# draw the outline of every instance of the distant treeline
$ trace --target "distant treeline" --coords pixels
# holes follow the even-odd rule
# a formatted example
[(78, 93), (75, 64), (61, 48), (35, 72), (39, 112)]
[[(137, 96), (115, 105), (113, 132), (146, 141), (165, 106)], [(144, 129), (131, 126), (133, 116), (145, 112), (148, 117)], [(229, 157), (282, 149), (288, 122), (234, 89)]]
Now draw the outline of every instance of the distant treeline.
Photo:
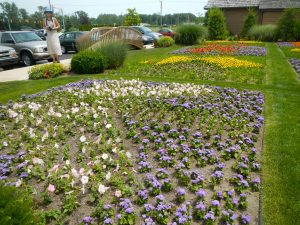
[[(13, 30), (17, 30), (23, 28), (36, 28), (34, 29), (42, 28), (42, 23), (44, 16), (44, 9), (42, 6), (38, 6), (36, 11), (30, 15), (24, 8), (18, 8), (16, 4), (8, 2), (4, 2), (0, 4), (0, 30), (7, 30), (10, 28)], [(119, 26), (123, 25), (125, 15), (107, 14), (101, 14), (96, 18), (89, 17), (87, 13), (83, 11), (77, 11), (70, 15), (65, 15), (62, 18), (62, 10), (55, 8), (55, 15), (62, 24), (64, 23), (66, 30), (87, 29), (94, 26)], [(191, 13), (178, 13), (174, 14), (170, 14), (164, 15), (162, 17), (158, 14), (146, 15), (148, 14), (140, 14), (141, 20), (142, 18), (142, 23), (146, 23), (155, 26), (162, 24), (171, 25), (175, 25), (185, 23), (199, 23), (203, 22), (203, 17), (198, 17)]]

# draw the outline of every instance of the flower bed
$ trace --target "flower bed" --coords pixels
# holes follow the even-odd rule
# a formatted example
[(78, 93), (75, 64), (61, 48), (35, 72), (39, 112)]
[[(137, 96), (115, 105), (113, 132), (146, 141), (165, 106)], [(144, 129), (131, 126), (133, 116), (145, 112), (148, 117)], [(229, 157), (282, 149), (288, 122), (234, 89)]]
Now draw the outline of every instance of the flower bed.
[(98, 81), (87, 80), (73, 83), (31, 96), (24, 96), (22, 100), (16, 103), (9, 103), (1, 108), (0, 155), (0, 177), (8, 185), (31, 189), (36, 203), (46, 223), (64, 223), (75, 224), (79, 221), (83, 224), (118, 224), (122, 225), (139, 224), (191, 224), (202, 221), (206, 224), (216, 224), (220, 222), (245, 224), (257, 223), (260, 181), (259, 174), (260, 167), (261, 131), (264, 120), (262, 116), (263, 98), (262, 93), (224, 88), (172, 83), (145, 83), (138, 81)]
[(143, 66), (139, 67), (135, 73), (136, 74), (141, 76), (170, 77), (178, 79), (191, 79), (214, 80), (221, 80), (251, 83), (262, 83), (264, 74), (262, 69), (264, 65), (262, 60), (260, 59), (255, 62), (248, 57), (241, 58), (225, 56), (218, 56), (214, 57), (208, 56), (203, 57), (195, 56), (173, 56), (162, 59), (158, 61), (150, 60), (140, 61)]
[(211, 43), (199, 47), (193, 48), (195, 47), (189, 48), (183, 48), (172, 52), (169, 54), (195, 54), (216, 55), (231, 55), (250, 56), (265, 56), (266, 54), (266, 47), (250, 46), (241, 43), (233, 44), (228, 44), (224, 45), (216, 43)]
[(299, 75), (300, 75), (300, 59), (296, 59), (292, 58), (293, 59), (289, 59), (289, 61)]

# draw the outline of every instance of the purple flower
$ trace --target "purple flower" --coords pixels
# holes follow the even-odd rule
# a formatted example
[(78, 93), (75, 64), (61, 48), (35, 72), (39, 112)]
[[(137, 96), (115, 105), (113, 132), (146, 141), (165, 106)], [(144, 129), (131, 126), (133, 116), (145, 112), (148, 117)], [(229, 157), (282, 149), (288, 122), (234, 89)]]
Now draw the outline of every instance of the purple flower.
[(88, 224), (92, 222), (93, 220), (93, 218), (89, 216), (85, 217), (81, 220), (86, 224)]
[(206, 196), (206, 193), (204, 189), (200, 188), (201, 189), (197, 189), (199, 190), (195, 192), (197, 193), (195, 193), (198, 197), (203, 198)]
[(206, 209), (206, 208), (205, 204), (201, 201), (201, 202), (196, 204), (195, 208), (201, 210), (201, 211), (205, 211)]
[(209, 220), (214, 221), (215, 219), (213, 212), (209, 212), (204, 216), (204, 220)]
[(211, 203), (213, 206), (218, 207), (220, 206), (220, 202), (217, 200), (213, 200)]
[(164, 201), (164, 197), (161, 193), (159, 196), (158, 194), (155, 198), (160, 201), (162, 201), (160, 202)]
[(183, 188), (179, 188), (177, 191), (177, 195), (180, 196), (186, 195), (185, 194), (185, 190)]
[(244, 215), (244, 213), (241, 217), (241, 223), (244, 224), (250, 224), (251, 219), (250, 215)]

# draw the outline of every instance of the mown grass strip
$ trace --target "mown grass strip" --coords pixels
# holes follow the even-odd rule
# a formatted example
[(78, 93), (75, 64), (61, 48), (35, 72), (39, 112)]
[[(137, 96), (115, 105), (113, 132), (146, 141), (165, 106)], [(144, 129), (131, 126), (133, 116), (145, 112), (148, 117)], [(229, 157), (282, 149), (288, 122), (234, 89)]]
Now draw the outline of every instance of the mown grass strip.
[(268, 44), (268, 53), (266, 73), (267, 77), (267, 83), (279, 87), (285, 87), (290, 90), (284, 91), (281, 88), (265, 91), (266, 100), (265, 115), (266, 120), (265, 139), (264, 137), (265, 146), (263, 154), (263, 172), (262, 176), (263, 188), (262, 200), (263, 218), (263, 224), (277, 225), (300, 224), (300, 155), (300, 94), (299, 87), (296, 75), (278, 47), (274, 44)]

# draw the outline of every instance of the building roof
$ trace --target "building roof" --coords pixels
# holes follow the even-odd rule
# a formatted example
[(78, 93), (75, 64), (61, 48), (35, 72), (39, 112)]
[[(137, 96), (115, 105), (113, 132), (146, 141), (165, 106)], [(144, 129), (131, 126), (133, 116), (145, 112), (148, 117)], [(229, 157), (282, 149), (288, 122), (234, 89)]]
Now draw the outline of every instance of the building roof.
[(295, 8), (300, 8), (300, 0), (208, 0), (207, 4), (204, 8), (204, 9), (208, 9), (213, 7), (224, 8), (239, 8), (258, 7), (261, 9), (274, 9)]
[(208, 9), (213, 7), (224, 8), (236, 8), (253, 7), (258, 7), (260, 2), (260, 0), (208, 0), (208, 2), (206, 6), (203, 8)]
[(259, 8), (262, 9), (276, 9), (293, 8), (300, 8), (300, 0), (260, 0), (260, 4)]

